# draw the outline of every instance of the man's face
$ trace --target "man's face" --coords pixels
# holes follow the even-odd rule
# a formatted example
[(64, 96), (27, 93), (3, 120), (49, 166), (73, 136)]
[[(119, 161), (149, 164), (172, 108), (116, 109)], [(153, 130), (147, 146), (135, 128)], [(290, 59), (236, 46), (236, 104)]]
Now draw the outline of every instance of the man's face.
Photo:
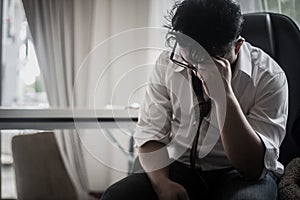
[(190, 65), (195, 66), (203, 64), (211, 63), (211, 57), (207, 51), (199, 45), (195, 48), (184, 47), (180, 47), (179, 45), (179, 50), (178, 54), (184, 62)]
[[(179, 54), (183, 61), (184, 62), (191, 65), (195, 66), (199, 64), (202, 65), (200, 64), (210, 63), (212, 58), (207, 52), (202, 54), (205, 54), (201, 60), (202, 61), (196, 60), (198, 59), (194, 59), (190, 58), (193, 57), (188, 54), (190, 54), (190, 50), (187, 48), (180, 48)], [(215, 58), (221, 57), (227, 59), (230, 63), (234, 63), (235, 60), (237, 56), (235, 50), (235, 46), (233, 46), (233, 47), (229, 49), (231, 50), (224, 55), (220, 56), (212, 56)]]
[[(215, 58), (221, 57), (226, 59), (232, 64), (236, 61), (238, 53), (239, 53), (240, 48), (244, 41), (244, 39), (240, 37), (231, 47), (229, 51), (224, 55), (220, 56), (215, 56)], [(200, 63), (192, 60), (190, 55), (190, 51), (188, 48), (184, 48), (180, 47), (179, 52), (181, 53), (179, 53), (183, 60), (189, 64), (193, 65), (202, 64)], [(206, 54), (208, 55), (208, 53), (203, 53)], [(205, 63), (205, 60), (204, 61)]]

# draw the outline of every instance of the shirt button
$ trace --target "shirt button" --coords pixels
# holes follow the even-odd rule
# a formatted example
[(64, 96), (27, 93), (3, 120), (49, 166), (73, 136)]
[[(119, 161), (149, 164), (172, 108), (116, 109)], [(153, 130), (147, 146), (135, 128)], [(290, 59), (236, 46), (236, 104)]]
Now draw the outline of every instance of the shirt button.
[(194, 121), (193, 124), (194, 127), (197, 123), (197, 121)]

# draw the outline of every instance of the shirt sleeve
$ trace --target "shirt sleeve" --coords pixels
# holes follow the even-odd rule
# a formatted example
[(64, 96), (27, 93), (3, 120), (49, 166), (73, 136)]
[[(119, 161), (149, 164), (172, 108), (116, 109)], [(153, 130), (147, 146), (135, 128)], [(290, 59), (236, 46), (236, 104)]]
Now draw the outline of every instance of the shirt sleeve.
[(172, 112), (172, 107), (167, 86), (166, 84), (165, 75), (166, 74), (168, 61), (167, 60), (167, 52), (163, 52), (159, 57), (151, 74), (150, 79), (146, 87), (145, 98), (140, 110), (139, 117), (134, 137), (136, 146), (139, 147), (149, 141), (157, 141), (165, 144), (169, 143), (170, 139), (171, 120)]
[(270, 170), (279, 175), (283, 174), (284, 168), (282, 164), (277, 161), (279, 157), (279, 148), (284, 138), (286, 130), (286, 126), (288, 113), (288, 86), (285, 74), (282, 72), (270, 78), (270, 76), (265, 76), (262, 81), (261, 86), (259, 86), (257, 91), (254, 105), (248, 114), (247, 118), (252, 127), (256, 132), (259, 136), (264, 144), (265, 148), (264, 165), (266, 170)]

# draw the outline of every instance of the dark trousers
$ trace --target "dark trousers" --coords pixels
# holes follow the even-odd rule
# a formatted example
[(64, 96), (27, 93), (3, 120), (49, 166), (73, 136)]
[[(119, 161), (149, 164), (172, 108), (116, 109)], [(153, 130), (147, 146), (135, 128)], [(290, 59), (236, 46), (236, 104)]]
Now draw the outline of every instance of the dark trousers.
[[(182, 185), (187, 190), (190, 200), (202, 199), (231, 200), (272, 200), (277, 199), (277, 189), (276, 178), (272, 173), (268, 173), (263, 179), (256, 181), (248, 181), (241, 177), (237, 171), (233, 169), (215, 170), (201, 173), (209, 189), (207, 189), (204, 185), (196, 172), (180, 162), (175, 162), (170, 165), (170, 179)], [(103, 195), (102, 200), (117, 200), (121, 199), (136, 200), (154, 200), (158, 199), (156, 194), (152, 187), (150, 181), (145, 173), (137, 173), (129, 176), (114, 184), (107, 189)]]

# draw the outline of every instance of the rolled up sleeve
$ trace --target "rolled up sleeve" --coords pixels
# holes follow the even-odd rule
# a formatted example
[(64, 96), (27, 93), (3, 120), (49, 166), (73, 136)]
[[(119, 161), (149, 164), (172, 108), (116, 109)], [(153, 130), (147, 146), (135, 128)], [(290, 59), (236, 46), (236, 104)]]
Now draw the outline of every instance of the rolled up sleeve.
[(166, 73), (167, 63), (166, 59), (168, 54), (164, 51), (159, 57), (152, 72), (148, 83), (146, 87), (145, 99), (141, 107), (139, 115), (139, 119), (134, 136), (136, 147), (140, 147), (149, 141), (157, 141), (165, 144), (169, 143), (170, 139), (170, 135), (172, 110), (172, 106), (170, 100), (168, 89), (166, 85), (165, 75)]
[(279, 154), (279, 148), (284, 138), (286, 130), (286, 126), (288, 113), (288, 86), (285, 74), (280, 72), (271, 78), (265, 78), (264, 82), (262, 87), (258, 89), (256, 95), (256, 99), (254, 105), (247, 116), (248, 121), (261, 139), (264, 144), (265, 148), (264, 165), (266, 170), (272, 171), (276, 174), (279, 175), (283, 174), (284, 168), (282, 164), (278, 162)]

